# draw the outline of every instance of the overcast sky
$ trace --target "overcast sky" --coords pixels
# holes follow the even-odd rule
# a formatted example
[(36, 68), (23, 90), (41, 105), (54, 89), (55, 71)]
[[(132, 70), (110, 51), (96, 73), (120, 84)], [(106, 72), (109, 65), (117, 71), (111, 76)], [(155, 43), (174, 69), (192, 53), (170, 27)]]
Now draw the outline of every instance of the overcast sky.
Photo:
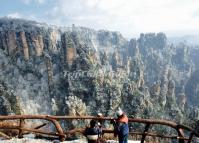
[(96, 29), (104, 29), (121, 32), (124, 36), (128, 38), (137, 36), (141, 33), (152, 32), (165, 32), (169, 36), (177, 36), (195, 34), (199, 34), (199, 0), (0, 0), (0, 17), (8, 16), (9, 17), (24, 18), (57, 25), (66, 26), (70, 26), (73, 24), (80, 26), (83, 26)]

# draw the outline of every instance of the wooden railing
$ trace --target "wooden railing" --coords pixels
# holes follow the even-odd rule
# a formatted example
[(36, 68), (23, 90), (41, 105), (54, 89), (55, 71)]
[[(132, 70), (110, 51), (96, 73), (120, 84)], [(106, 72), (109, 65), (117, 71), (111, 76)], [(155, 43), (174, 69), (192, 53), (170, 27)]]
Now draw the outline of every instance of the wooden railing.
[[(110, 117), (105, 117), (85, 116), (62, 116), (42, 115), (11, 115), (7, 116), (0, 116), (0, 121), (6, 121), (5, 125), (0, 123), (0, 129), (8, 130), (18, 130), (18, 138), (22, 138), (24, 134), (30, 133), (41, 134), (50, 136), (59, 137), (59, 141), (64, 141), (67, 136), (73, 134), (77, 132), (83, 133), (85, 128), (69, 130), (64, 132), (63, 128), (62, 127), (59, 122), (61, 120), (80, 120), (78, 119), (84, 120), (88, 119), (103, 120), (108, 120), (110, 121), (114, 119)], [(143, 132), (130, 132), (130, 134), (138, 135), (142, 135), (141, 142), (142, 143), (144, 143), (146, 136), (158, 137), (163, 138), (177, 139), (179, 143), (183, 143), (188, 142), (186, 143), (191, 143), (193, 136), (199, 137), (198, 136), (197, 131), (189, 127), (184, 125), (180, 125), (174, 122), (165, 120), (149, 119), (133, 118), (129, 118), (129, 123), (140, 123), (145, 124), (145, 127)], [(156, 133), (150, 132), (149, 131), (150, 127), (155, 124), (168, 126), (176, 130), (177, 134), (177, 135), (173, 136), (169, 135), (161, 135)], [(56, 130), (51, 132), (45, 130), (41, 130), (41, 128), (47, 125), (47, 123), (43, 123), (40, 125), (35, 127), (29, 128), (25, 127), (26, 122), (24, 121), (28, 119), (30, 119), (37, 120), (35, 119), (43, 120), (47, 121), (53, 124)], [(11, 120), (19, 120), (19, 124), (15, 125), (7, 124)], [(113, 133), (113, 130), (110, 130), (103, 128), (103, 133)], [(0, 136), (2, 136), (6, 138), (10, 138), (8, 136), (2, 132), (0, 132)], [(189, 132), (189, 136), (185, 136), (184, 133), (185, 129), (187, 134), (187, 132)]]

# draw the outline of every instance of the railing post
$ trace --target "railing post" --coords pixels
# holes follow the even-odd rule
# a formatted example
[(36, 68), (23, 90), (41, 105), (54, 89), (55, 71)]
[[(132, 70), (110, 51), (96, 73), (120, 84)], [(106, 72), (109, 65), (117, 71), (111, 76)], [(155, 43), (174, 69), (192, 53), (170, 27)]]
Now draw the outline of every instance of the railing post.
[(182, 138), (184, 138), (183, 134), (184, 136), (183, 130), (177, 126), (177, 130), (178, 134), (179, 137), (183, 137), (181, 138), (179, 138), (179, 143), (185, 143), (184, 139)]
[(142, 135), (141, 143), (144, 143), (146, 135), (146, 133), (149, 129), (150, 125), (148, 122), (145, 127), (144, 131)]
[(64, 141), (65, 139), (65, 135), (61, 126), (57, 120), (53, 119), (51, 119), (51, 120), (55, 126), (58, 132), (60, 141)]
[(192, 131), (189, 137), (189, 139), (187, 143), (191, 143), (194, 133)]
[(18, 138), (23, 138), (23, 132), (22, 128), (23, 128), (25, 124), (25, 120), (24, 119), (20, 119), (19, 127), (19, 131)]

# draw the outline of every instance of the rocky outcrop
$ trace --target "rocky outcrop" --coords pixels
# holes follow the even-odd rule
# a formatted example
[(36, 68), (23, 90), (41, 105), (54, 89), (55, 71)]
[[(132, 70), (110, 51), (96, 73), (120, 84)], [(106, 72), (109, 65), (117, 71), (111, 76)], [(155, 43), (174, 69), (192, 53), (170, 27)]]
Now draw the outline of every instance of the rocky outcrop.
[(23, 51), (25, 60), (29, 60), (29, 50), (28, 46), (25, 35), (25, 32), (20, 32), (20, 36), (22, 44)]
[(0, 114), (2, 115), (17, 114), (21, 114), (21, 110), (20, 103), (18, 97), (13, 94), (13, 91), (9, 90), (7, 86), (4, 82), (1, 82), (0, 87)]
[(14, 30), (10, 31), (9, 31), (5, 34), (7, 34), (7, 42), (8, 54), (10, 55), (14, 55), (17, 49), (16, 36), (16, 34)]
[(191, 76), (187, 82), (186, 86), (185, 87), (185, 93), (187, 96), (187, 102), (190, 104), (198, 106), (196, 105), (198, 105), (198, 101), (197, 100), (199, 96), (199, 77), (198, 73), (199, 75), (199, 70), (195, 70), (197, 71), (193, 72)]
[[(189, 53), (186, 45), (180, 45), (176, 46), (167, 44), (167, 39), (164, 33), (160, 33), (156, 34), (152, 33), (140, 35), (139, 39), (125, 40), (120, 33), (101, 30), (97, 31), (91, 29), (80, 27), (59, 28), (38, 23), (15, 19), (0, 19), (0, 79), (8, 88), (2, 93), (4, 94), (12, 90), (12, 94), (4, 96), (0, 96), (1, 108), (1, 114), (30, 114), (85, 115), (83, 114), (95, 115), (100, 112), (106, 115), (114, 116), (114, 112), (118, 107), (122, 107), (127, 114), (134, 117), (151, 118), (162, 118), (176, 120), (183, 123), (189, 115), (198, 118), (196, 110), (192, 111), (190, 104), (192, 99), (196, 100), (193, 107), (197, 106), (197, 98), (192, 98), (189, 93), (189, 88), (193, 88), (193, 92), (197, 94), (198, 86), (187, 86), (197, 76), (192, 72), (198, 66), (190, 62)], [(16, 106), (9, 98), (15, 97)], [(183, 85), (186, 85), (185, 91), (181, 90)], [(184, 56), (179, 57), (179, 53)], [(178, 107), (177, 103), (181, 104)]]

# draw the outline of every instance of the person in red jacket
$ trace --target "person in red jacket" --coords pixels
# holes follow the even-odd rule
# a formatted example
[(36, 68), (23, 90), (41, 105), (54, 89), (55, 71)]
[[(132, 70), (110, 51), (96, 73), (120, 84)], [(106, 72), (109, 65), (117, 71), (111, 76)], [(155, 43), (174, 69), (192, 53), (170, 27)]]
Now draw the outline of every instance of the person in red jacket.
[(118, 135), (119, 143), (128, 143), (128, 136), (129, 132), (128, 119), (127, 115), (119, 108), (117, 112), (116, 111), (117, 117), (116, 122), (114, 127), (115, 133), (115, 135)]

